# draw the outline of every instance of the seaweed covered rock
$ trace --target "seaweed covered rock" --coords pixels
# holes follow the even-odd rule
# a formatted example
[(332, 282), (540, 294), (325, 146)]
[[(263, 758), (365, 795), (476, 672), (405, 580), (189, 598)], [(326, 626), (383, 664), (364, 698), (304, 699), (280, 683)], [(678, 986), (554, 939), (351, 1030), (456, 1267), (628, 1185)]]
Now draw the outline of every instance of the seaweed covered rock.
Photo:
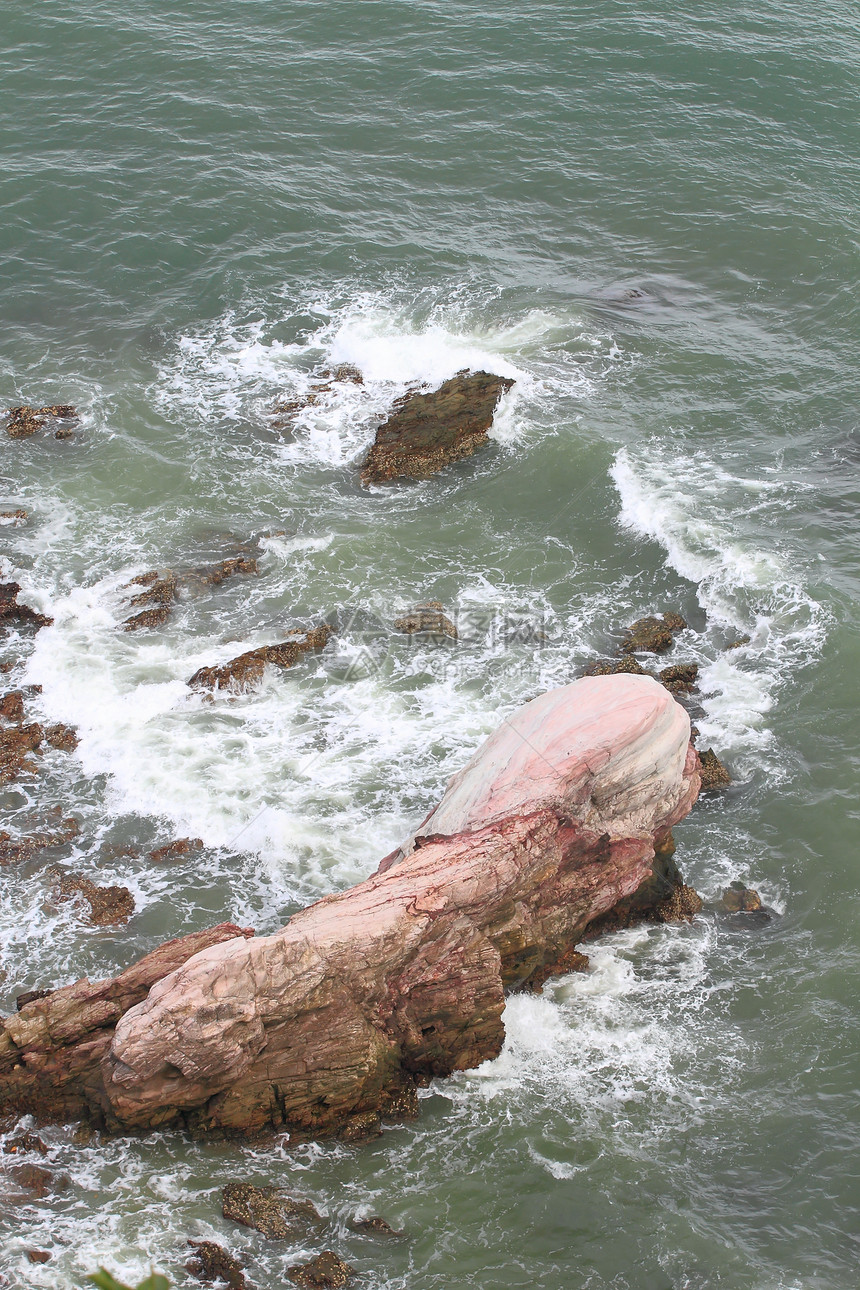
[(241, 693), (258, 685), (262, 679), (267, 665), (275, 666), (282, 669), (290, 668), (306, 653), (324, 648), (332, 635), (332, 628), (324, 623), (310, 630), (296, 629), (281, 643), (251, 650), (221, 665), (200, 668), (189, 680), (188, 684), (192, 689), (207, 690), (223, 690)]
[(285, 1239), (306, 1234), (311, 1229), (322, 1227), (324, 1220), (310, 1201), (293, 1198), (279, 1188), (271, 1186), (259, 1187), (251, 1183), (235, 1181), (227, 1184), (223, 1190), (222, 1212), (224, 1217), (256, 1230), (268, 1238)]
[(620, 651), (627, 654), (639, 652), (665, 653), (673, 646), (674, 635), (687, 628), (687, 624), (681, 615), (674, 613), (665, 613), (660, 617), (646, 617), (635, 622), (628, 628), (620, 646)]
[(351, 1284), (356, 1274), (353, 1268), (332, 1251), (327, 1250), (322, 1252), (314, 1259), (304, 1264), (291, 1265), (287, 1270), (288, 1277), (295, 1285), (313, 1290), (341, 1290)]
[[(63, 420), (76, 419), (78, 414), (73, 405), (51, 405), (37, 408), (25, 405), (10, 408), (7, 412), (6, 431), (10, 438), (17, 439), (30, 437), (45, 426), (48, 418)], [(55, 433), (57, 438), (71, 437), (71, 427), (60, 427)]]
[(365, 484), (385, 482), (398, 478), (422, 479), (431, 476), (452, 462), (472, 454), (489, 440), (489, 433), (499, 400), (515, 383), (510, 379), (482, 371), (472, 372), (464, 370), (445, 382), (433, 392), (408, 394), (396, 402), (389, 417), (377, 430), (375, 440), (364, 461), (360, 480)]

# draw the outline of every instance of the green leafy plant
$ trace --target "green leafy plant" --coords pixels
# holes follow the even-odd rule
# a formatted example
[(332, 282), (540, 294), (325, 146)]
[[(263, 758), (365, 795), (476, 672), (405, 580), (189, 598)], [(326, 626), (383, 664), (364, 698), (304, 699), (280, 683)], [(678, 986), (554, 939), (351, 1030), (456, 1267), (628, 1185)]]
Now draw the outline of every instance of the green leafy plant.
[[(100, 1268), (98, 1272), (88, 1277), (88, 1280), (101, 1290), (132, 1290), (134, 1289), (120, 1282), (104, 1268)], [(166, 1278), (159, 1274), (153, 1273), (139, 1284), (134, 1290), (170, 1290), (170, 1284)]]

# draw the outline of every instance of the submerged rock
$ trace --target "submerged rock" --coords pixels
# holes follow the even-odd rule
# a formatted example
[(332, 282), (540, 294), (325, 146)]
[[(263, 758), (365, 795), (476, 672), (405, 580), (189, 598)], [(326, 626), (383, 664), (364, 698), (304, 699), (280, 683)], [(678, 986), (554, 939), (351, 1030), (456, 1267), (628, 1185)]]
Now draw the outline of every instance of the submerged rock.
[(244, 1290), (248, 1285), (242, 1265), (236, 1258), (215, 1242), (205, 1241), (189, 1240), (188, 1245), (194, 1249), (194, 1254), (185, 1265), (188, 1272), (198, 1280), (204, 1283), (223, 1282), (232, 1290)]
[(426, 633), (458, 640), (458, 631), (456, 625), (445, 615), (441, 602), (432, 601), (416, 606), (411, 612), (396, 619), (394, 623), (395, 629), (406, 634)]
[(19, 604), (17, 598), (21, 588), (16, 582), (0, 583), (0, 629), (9, 623), (14, 622), (27, 623), (35, 625), (37, 630), (52, 624), (54, 619), (41, 614), (26, 605)]
[(79, 834), (80, 828), (79, 821), (72, 816), (62, 821), (62, 826), (59, 832), (31, 834), (13, 838), (5, 831), (0, 831), (0, 866), (15, 862), (29, 860), (39, 851), (66, 844)]
[(470, 455), (487, 443), (498, 401), (515, 384), (511, 379), (481, 371), (472, 373), (464, 369), (433, 392), (408, 394), (396, 402), (389, 417), (377, 430), (375, 440), (364, 461), (360, 480), (365, 484), (385, 482), (397, 478), (423, 479), (436, 473), (451, 462)]
[(127, 888), (117, 885), (99, 886), (84, 875), (56, 868), (53, 872), (55, 900), (62, 903), (81, 897), (89, 904), (90, 912), (86, 920), (93, 926), (107, 926), (126, 924), (134, 912), (135, 906), (133, 895)]
[(625, 653), (645, 652), (658, 653), (667, 652), (673, 645), (675, 634), (687, 628), (687, 624), (681, 615), (674, 613), (664, 613), (661, 618), (648, 617), (638, 620), (628, 628), (625, 637), (620, 646), (620, 652)]
[(151, 609), (145, 610), (123, 622), (123, 630), (128, 632), (161, 626), (169, 619), (171, 612), (171, 605), (161, 605)]
[(222, 1212), (224, 1217), (256, 1230), (268, 1238), (285, 1239), (306, 1233), (308, 1229), (323, 1226), (324, 1220), (310, 1201), (296, 1199), (286, 1194), (279, 1188), (271, 1186), (259, 1187), (247, 1182), (231, 1182), (224, 1186)]
[(123, 630), (128, 631), (160, 626), (167, 621), (182, 592), (199, 593), (209, 587), (218, 586), (228, 578), (237, 574), (258, 574), (257, 559), (246, 556), (237, 556), (179, 573), (169, 569), (148, 571), (135, 577), (126, 585), (125, 590), (140, 586), (144, 589), (129, 598), (129, 607), (152, 606), (123, 622)]
[(202, 839), (196, 838), (185, 838), (173, 841), (151, 852), (148, 858), (156, 863), (162, 863), (185, 857), (190, 854), (202, 850), (204, 845)]
[(19, 723), (23, 721), (24, 713), (24, 696), (21, 690), (6, 692), (0, 699), (0, 717), (7, 721)]
[(369, 1216), (365, 1218), (354, 1218), (350, 1225), (351, 1229), (359, 1234), (397, 1238), (402, 1238), (404, 1234), (401, 1230), (394, 1229), (384, 1218), (377, 1216)]
[(331, 626), (324, 624), (309, 630), (297, 629), (289, 634), (288, 638), (279, 644), (261, 647), (247, 652), (221, 665), (200, 668), (189, 680), (188, 684), (192, 689), (223, 690), (240, 693), (259, 685), (268, 664), (284, 669), (291, 668), (306, 652), (323, 649), (333, 634)]
[(296, 1285), (314, 1290), (320, 1288), (327, 1290), (338, 1290), (351, 1284), (356, 1275), (355, 1270), (332, 1251), (326, 1250), (306, 1264), (291, 1265), (287, 1270), (288, 1277)]
[(711, 748), (698, 752), (702, 791), (715, 791), (731, 785), (732, 781), (729, 772)]
[(0, 523), (10, 525), (17, 527), (25, 523), (28, 518), (28, 512), (23, 509), (0, 511)]

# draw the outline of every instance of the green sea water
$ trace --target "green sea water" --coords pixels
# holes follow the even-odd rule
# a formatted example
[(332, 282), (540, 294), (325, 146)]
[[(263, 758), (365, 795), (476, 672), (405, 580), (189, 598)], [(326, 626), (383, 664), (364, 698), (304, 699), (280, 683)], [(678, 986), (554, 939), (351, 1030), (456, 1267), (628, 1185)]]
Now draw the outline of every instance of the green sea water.
[[(0, 1194), (0, 1270), (12, 1287), (77, 1288), (100, 1262), (130, 1281), (154, 1264), (186, 1288), (187, 1238), (216, 1240), (243, 1256), (256, 1290), (278, 1290), (290, 1265), (330, 1247), (350, 1261), (367, 1290), (849, 1290), (858, 1283), (858, 628), (860, 13), (850, 2), (510, 4), (409, 2), (16, 0), (2, 12), (0, 405), (76, 403), (82, 415), (72, 440), (3, 438), (0, 511), (27, 510), (27, 522), (0, 527), (1, 568), (56, 625), (0, 641), (9, 686), (38, 683), (32, 717), (78, 727), (77, 753), (47, 752), (38, 777), (0, 790), (1, 826), (15, 835), (45, 828), (54, 806), (82, 821), (75, 842), (0, 870), (1, 1008), (23, 990), (116, 971), (164, 939), (228, 918), (268, 933), (300, 905), (365, 877), (438, 801), (447, 779), (515, 706), (613, 648), (624, 625), (648, 611), (679, 609), (691, 624), (666, 660), (700, 663), (699, 731), (733, 772), (732, 789), (700, 803), (676, 833), (681, 869), (709, 903), (736, 877), (756, 888), (778, 916), (758, 927), (704, 913), (689, 926), (639, 928), (593, 944), (590, 971), (509, 1000), (502, 1056), (428, 1090), (420, 1119), (362, 1145), (195, 1144), (178, 1134), (84, 1142), (70, 1129), (41, 1129), (57, 1184), (44, 1199), (20, 1198), (8, 1176)], [(413, 382), (437, 383), (467, 366), (514, 377), (487, 451), (422, 484), (362, 490), (356, 466), (392, 400)], [(204, 704), (184, 684), (195, 670), (325, 618), (338, 632), (328, 651), (239, 700)], [(248, 548), (259, 555), (260, 573), (182, 601), (159, 631), (123, 634), (128, 579), (151, 568), (189, 568)], [(220, 1188), (232, 1178), (284, 1185), (315, 1202), (330, 1224), (317, 1243), (269, 1241), (220, 1217)], [(51, 894), (55, 864), (132, 889), (137, 910), (125, 929), (92, 929)], [(399, 637), (392, 620), (422, 599), (440, 599), (461, 628), (456, 646)], [(358, 365), (366, 384), (337, 383), (287, 431), (274, 423), (274, 403), (303, 395), (326, 366)], [(148, 851), (178, 836), (201, 837), (205, 849), (168, 867), (152, 864)], [(356, 1214), (382, 1214), (404, 1236), (383, 1241), (352, 1230)]]

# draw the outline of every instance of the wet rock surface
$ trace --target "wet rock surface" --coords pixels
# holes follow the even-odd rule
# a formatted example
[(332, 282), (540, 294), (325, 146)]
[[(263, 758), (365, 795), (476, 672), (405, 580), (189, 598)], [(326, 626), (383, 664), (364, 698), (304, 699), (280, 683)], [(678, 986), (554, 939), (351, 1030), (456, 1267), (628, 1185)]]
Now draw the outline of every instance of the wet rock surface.
[(320, 372), (318, 379), (311, 384), (306, 394), (302, 397), (280, 401), (271, 409), (276, 419), (272, 422), (273, 428), (280, 429), (290, 427), (302, 412), (320, 404), (326, 396), (332, 393), (338, 384), (352, 384), (360, 386), (364, 384), (363, 374), (355, 365), (345, 363)]
[(729, 772), (711, 748), (698, 752), (702, 791), (717, 791), (731, 785), (732, 781)]
[(156, 863), (163, 863), (184, 858), (203, 849), (204, 844), (201, 838), (183, 838), (171, 842), (150, 852), (149, 859)]
[(444, 612), (442, 604), (436, 601), (418, 605), (407, 614), (397, 618), (394, 622), (395, 630), (405, 634), (428, 634), (447, 637), (454, 640), (458, 640), (458, 631), (456, 626)]
[(271, 1186), (260, 1187), (247, 1182), (232, 1182), (224, 1186), (222, 1212), (224, 1217), (256, 1230), (268, 1238), (283, 1239), (304, 1235), (323, 1226), (324, 1220), (310, 1201), (293, 1198), (279, 1188)]
[(199, 1281), (209, 1284), (219, 1282), (226, 1284), (232, 1290), (244, 1290), (248, 1286), (243, 1267), (239, 1260), (215, 1242), (205, 1241), (189, 1240), (188, 1244), (195, 1252), (186, 1264), (186, 1270)]
[(759, 893), (753, 889), (746, 887), (741, 881), (735, 881), (722, 892), (722, 906), (725, 911), (731, 913), (750, 913), (760, 911), (763, 907)]
[(38, 774), (39, 766), (30, 754), (39, 752), (44, 739), (44, 729), (39, 723), (33, 723), (0, 730), (0, 785), (13, 782), (25, 774)]
[(127, 923), (134, 912), (135, 906), (133, 895), (127, 888), (120, 885), (100, 886), (84, 875), (57, 868), (52, 871), (54, 899), (59, 903), (75, 900), (79, 897), (90, 906), (84, 920), (93, 926), (115, 926)]
[(463, 370), (433, 392), (408, 394), (396, 402), (390, 416), (377, 430), (375, 440), (364, 461), (361, 471), (361, 481), (365, 484), (386, 482), (398, 478), (424, 479), (453, 462), (470, 455), (489, 441), (489, 433), (499, 400), (514, 384), (513, 380), (482, 371), (472, 372)]
[(335, 1252), (326, 1250), (308, 1263), (292, 1265), (287, 1269), (287, 1275), (294, 1285), (313, 1289), (326, 1288), (330, 1290), (338, 1290), (351, 1284), (356, 1276), (355, 1269), (339, 1257)]
[(137, 587), (143, 588), (128, 597), (128, 605), (141, 611), (123, 622), (123, 630), (130, 631), (161, 626), (170, 618), (174, 605), (185, 595), (200, 595), (208, 588), (219, 586), (227, 579), (239, 574), (254, 575), (258, 574), (258, 561), (245, 554), (177, 573), (170, 569), (148, 571), (133, 578), (124, 588), (127, 592)]
[(351, 1229), (357, 1233), (370, 1236), (387, 1237), (400, 1239), (404, 1236), (403, 1232), (394, 1228), (383, 1218), (379, 1216), (369, 1216), (361, 1218), (356, 1217), (350, 1224)]
[(333, 634), (332, 629), (327, 623), (309, 630), (296, 629), (282, 643), (261, 647), (244, 653), (224, 664), (201, 668), (189, 679), (188, 684), (192, 689), (217, 691), (222, 690), (241, 693), (255, 687), (261, 682), (267, 665), (285, 669), (292, 667), (307, 652), (323, 649)]
[(19, 508), (17, 509), (0, 511), (0, 523), (10, 525), (17, 527), (25, 523), (28, 518), (28, 511)]
[(628, 654), (640, 652), (665, 653), (673, 646), (675, 634), (687, 628), (688, 624), (680, 614), (669, 612), (658, 618), (651, 616), (638, 620), (628, 628), (619, 648), (622, 653)]
[(13, 839), (7, 831), (0, 831), (0, 866), (31, 859), (39, 852), (49, 848), (62, 846), (73, 840), (80, 832), (80, 822), (72, 816), (62, 821), (60, 829), (53, 832), (43, 832), (20, 836)]
[[(17, 439), (30, 437), (45, 427), (48, 419), (57, 420), (77, 419), (77, 410), (71, 405), (50, 405), (37, 408), (26, 405), (20, 405), (6, 410), (6, 431), (10, 438)], [(71, 437), (72, 431), (70, 427), (61, 427), (55, 433), (58, 438)]]
[(53, 618), (41, 614), (26, 605), (18, 604), (18, 596), (21, 590), (20, 585), (14, 582), (0, 583), (0, 630), (12, 623), (25, 623), (34, 625), (38, 631), (42, 627), (50, 626), (53, 622)]
[(45, 727), (45, 741), (51, 746), (59, 750), (70, 752), (75, 750), (80, 742), (75, 728), (66, 724), (59, 723)]

